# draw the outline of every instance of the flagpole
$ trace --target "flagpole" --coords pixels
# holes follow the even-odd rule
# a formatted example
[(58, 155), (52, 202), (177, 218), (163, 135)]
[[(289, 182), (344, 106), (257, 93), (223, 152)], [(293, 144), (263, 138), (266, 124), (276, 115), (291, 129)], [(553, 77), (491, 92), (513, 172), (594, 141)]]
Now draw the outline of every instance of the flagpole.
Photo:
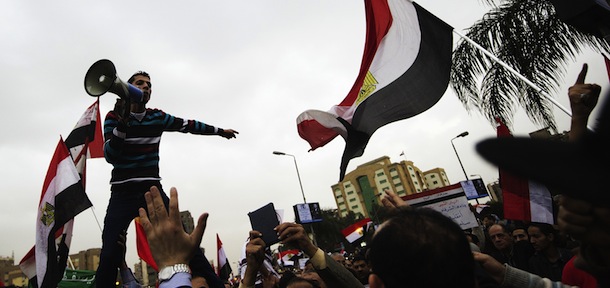
[(507, 64), (492, 54), (484, 48), (474, 41), (466, 36), (458, 32), (454, 28), (453, 33), (454, 33), (478, 49), (493, 60), (514, 74), (528, 85), (534, 89), (542, 96), (547, 100), (553, 103), (557, 107), (569, 116), (572, 117), (571, 112), (564, 107), (562, 105), (549, 95), (547, 94), (533, 82), (526, 78)]
[(75, 270), (75, 268), (72, 261), (70, 256), (68, 256), (68, 261), (72, 270)]
[(99, 228), (101, 233), (103, 230), (97, 217), (94, 210), (94, 206), (93, 205), (90, 207), (93, 214), (95, 220)]

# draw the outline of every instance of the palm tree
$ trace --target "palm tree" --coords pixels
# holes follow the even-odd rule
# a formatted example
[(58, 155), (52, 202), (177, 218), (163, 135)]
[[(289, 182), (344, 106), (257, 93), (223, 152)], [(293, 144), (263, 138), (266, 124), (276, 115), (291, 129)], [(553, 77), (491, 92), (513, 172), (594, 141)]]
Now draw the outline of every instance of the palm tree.
[[(493, 8), (467, 30), (466, 36), (473, 40), (535, 84), (549, 95), (560, 85), (569, 60), (574, 60), (575, 56), (585, 47), (598, 51), (608, 51), (608, 44), (601, 39), (582, 33), (561, 21), (556, 15), (553, 5), (548, 0), (505, 0), (501, 1), (483, 0)], [(519, 104), (523, 108), (532, 122), (557, 131), (550, 104), (541, 94), (499, 64), (493, 61), (481, 51), (462, 39), (458, 43), (454, 51), (450, 85), (467, 110), (474, 108), (479, 110), (495, 127), (495, 116), (499, 118), (510, 127), (512, 123), (512, 117)], [(497, 6), (493, 2), (501, 2)]]

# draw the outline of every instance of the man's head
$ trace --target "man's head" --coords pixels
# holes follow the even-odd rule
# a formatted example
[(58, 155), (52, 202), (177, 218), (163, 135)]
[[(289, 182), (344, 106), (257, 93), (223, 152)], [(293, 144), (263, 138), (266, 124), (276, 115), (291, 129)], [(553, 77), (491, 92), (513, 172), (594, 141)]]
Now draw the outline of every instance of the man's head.
[(309, 281), (312, 285), (314, 287), (326, 288), (328, 287), (321, 277), (320, 276), (315, 270), (311, 271), (310, 271), (302, 273), (300, 277), (304, 279)]
[(512, 236), (510, 232), (505, 225), (501, 224), (493, 224), (489, 229), (488, 233), (491, 240), (494, 245), (499, 251), (506, 252), (510, 250), (513, 246), (514, 242)]
[(150, 99), (150, 97), (152, 93), (152, 86), (150, 78), (150, 76), (147, 72), (143, 71), (139, 71), (135, 73), (128, 79), (128, 83), (129, 83), (135, 86), (141, 90), (142, 90), (143, 94), (143, 101), (142, 101), (145, 105)]
[(370, 273), (370, 269), (365, 257), (362, 255), (356, 255), (354, 258), (352, 264), (353, 262), (352, 268), (356, 273), (358, 278), (367, 278)]
[(497, 223), (497, 221), (496, 217), (493, 217), (496, 215), (490, 214), (484, 216), (482, 222), (485, 227), (488, 228), (492, 225)]
[(519, 227), (520, 228), (515, 228), (512, 232), (512, 236), (515, 242), (522, 241), (529, 241), (528, 233), (527, 232), (525, 228)]
[(540, 252), (552, 247), (555, 247), (554, 244), (557, 239), (557, 232), (553, 226), (549, 224), (545, 223), (531, 223), (528, 228), (528, 232), (530, 236), (530, 242), (536, 251)]
[[(369, 246), (368, 258), (372, 271), (369, 281), (370, 287), (380, 287), (381, 284), (388, 288), (397, 287), (475, 287), (474, 266), (474, 261), (467, 238), (459, 225), (439, 212), (428, 208), (422, 208), (400, 207), (382, 224), (375, 234)], [(443, 277), (439, 277), (438, 271), (442, 271)]]

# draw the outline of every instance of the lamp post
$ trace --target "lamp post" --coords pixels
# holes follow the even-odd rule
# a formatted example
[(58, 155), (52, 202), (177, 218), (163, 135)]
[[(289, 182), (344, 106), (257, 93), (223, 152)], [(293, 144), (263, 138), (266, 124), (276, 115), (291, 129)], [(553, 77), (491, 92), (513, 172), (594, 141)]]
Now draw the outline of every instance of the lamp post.
[(461, 167), (466, 178), (466, 180), (469, 180), (468, 176), (466, 172), (459, 156), (454, 144), (453, 145), (453, 140), (460, 137), (464, 137), (468, 135), (469, 133), (466, 131), (451, 139), (451, 143), (458, 160)]
[[(277, 151), (273, 151), (274, 156), (275, 155), (286, 156), (290, 156), (293, 158), (300, 186), (304, 203), (305, 204), (307, 204), (306, 198), (304, 192), (300, 175), (296, 159), (297, 158), (293, 155), (282, 152)], [(315, 234), (313, 227), (311, 224), (310, 229), (311, 227), (312, 239), (314, 245), (317, 245)]]
[(299, 181), (300, 187), (302, 194), (303, 200), (305, 204), (307, 203), (304, 192), (301, 180), (297, 163), (296, 158), (294, 155), (289, 154), (282, 152), (277, 151), (273, 151), (273, 154), (276, 155), (286, 156), (290, 156), (293, 158), (297, 174), (298, 179)]

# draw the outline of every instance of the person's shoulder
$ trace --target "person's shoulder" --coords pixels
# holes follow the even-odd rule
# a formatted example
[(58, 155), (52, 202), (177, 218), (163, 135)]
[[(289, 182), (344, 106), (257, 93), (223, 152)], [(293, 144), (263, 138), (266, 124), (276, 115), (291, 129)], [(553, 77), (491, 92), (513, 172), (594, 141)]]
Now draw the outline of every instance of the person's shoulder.
[(146, 114), (150, 117), (164, 117), (165, 115), (169, 115), (169, 114), (160, 109), (156, 108), (146, 108)]
[(146, 108), (146, 111), (149, 113), (155, 113), (159, 112), (164, 113), (163, 110), (162, 110), (158, 108)]

